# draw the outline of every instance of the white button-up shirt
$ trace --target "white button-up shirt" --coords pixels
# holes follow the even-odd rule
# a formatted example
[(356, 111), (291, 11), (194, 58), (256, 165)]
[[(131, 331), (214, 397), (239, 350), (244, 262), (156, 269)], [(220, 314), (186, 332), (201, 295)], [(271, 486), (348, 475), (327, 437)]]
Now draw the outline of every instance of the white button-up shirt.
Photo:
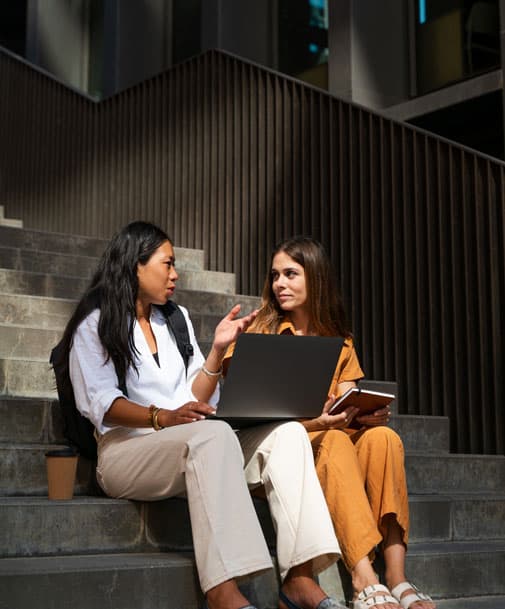
[[(69, 360), (71, 379), (77, 406), (80, 412), (90, 420), (100, 434), (107, 433), (112, 428), (103, 423), (104, 416), (116, 398), (124, 397), (147, 408), (153, 403), (158, 407), (173, 410), (188, 402), (197, 400), (191, 389), (193, 381), (205, 360), (197, 343), (186, 308), (180, 307), (187, 321), (190, 340), (194, 350), (188, 366), (187, 375), (182, 357), (178, 349), (175, 338), (168, 328), (163, 313), (153, 306), (150, 321), (157, 345), (159, 362), (158, 366), (150, 350), (142, 330), (137, 322), (134, 323), (134, 343), (138, 352), (135, 357), (137, 371), (130, 367), (126, 374), (126, 397), (118, 387), (118, 379), (112, 359), (106, 361), (107, 357), (98, 335), (99, 309), (94, 310), (81, 322), (75, 332)], [(219, 384), (208, 403), (215, 406), (219, 398)], [(133, 429), (134, 434), (148, 433), (153, 432), (151, 428)]]

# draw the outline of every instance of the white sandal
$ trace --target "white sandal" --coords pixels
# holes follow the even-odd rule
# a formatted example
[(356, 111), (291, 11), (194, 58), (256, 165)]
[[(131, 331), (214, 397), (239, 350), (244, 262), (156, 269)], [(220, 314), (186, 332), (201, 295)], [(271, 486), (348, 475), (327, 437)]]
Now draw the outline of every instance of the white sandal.
[(367, 609), (370, 607), (391, 603), (398, 604), (397, 599), (390, 595), (392, 594), (387, 587), (381, 584), (374, 584), (364, 588), (358, 595), (356, 600), (350, 602), (350, 609)]
[[(402, 582), (396, 586), (391, 590), (391, 594), (395, 597), (396, 601), (399, 602), (403, 609), (408, 609), (414, 602), (425, 601), (432, 602), (433, 604), (433, 599), (429, 596), (419, 591), (419, 589), (413, 584), (409, 582)], [(415, 591), (410, 594), (408, 594), (402, 598), (400, 597), (405, 591), (411, 589)]]

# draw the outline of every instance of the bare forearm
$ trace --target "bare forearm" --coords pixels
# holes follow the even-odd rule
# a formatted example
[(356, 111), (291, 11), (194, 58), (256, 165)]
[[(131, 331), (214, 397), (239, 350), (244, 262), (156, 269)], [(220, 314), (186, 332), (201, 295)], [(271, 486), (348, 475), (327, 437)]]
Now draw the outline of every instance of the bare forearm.
[(159, 408), (154, 405), (147, 408), (130, 401), (125, 398), (118, 398), (113, 403), (107, 412), (104, 418), (104, 423), (108, 425), (114, 425), (126, 427), (152, 427), (157, 431), (166, 427), (188, 423), (193, 423), (206, 418), (207, 416), (215, 413), (215, 409), (211, 406), (203, 402), (188, 402), (173, 410)]
[(192, 392), (195, 397), (202, 402), (206, 402), (210, 399), (216, 388), (218, 382), (221, 375), (223, 358), (226, 350), (224, 349), (218, 349), (213, 346), (204, 364), (207, 374), (203, 369), (198, 373), (193, 382), (192, 388)]
[(311, 432), (324, 430), (328, 428), (324, 426), (316, 419), (311, 419), (309, 420), (300, 420), (300, 422), (305, 428), (307, 432)]
[(137, 428), (152, 426), (149, 409), (125, 398), (116, 398), (106, 413), (103, 419), (104, 424), (111, 426), (119, 426)]

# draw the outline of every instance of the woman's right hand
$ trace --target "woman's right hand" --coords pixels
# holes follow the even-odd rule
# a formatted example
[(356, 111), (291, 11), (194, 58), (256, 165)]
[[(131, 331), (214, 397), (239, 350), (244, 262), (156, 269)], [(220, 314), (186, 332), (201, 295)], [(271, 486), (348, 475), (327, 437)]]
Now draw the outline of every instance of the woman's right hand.
[(360, 410), (351, 406), (337, 415), (329, 415), (328, 412), (334, 404), (336, 399), (334, 395), (330, 395), (324, 405), (322, 413), (319, 417), (309, 420), (302, 421), (307, 431), (317, 431), (335, 429), (343, 429), (349, 426), (350, 423)]
[(166, 427), (195, 422), (205, 419), (209, 415), (215, 414), (216, 409), (204, 402), (196, 401), (192, 401), (186, 403), (182, 406), (174, 410), (162, 409), (159, 411), (157, 419), (159, 423), (162, 427)]
[(216, 326), (214, 337), (213, 346), (217, 351), (224, 353), (229, 345), (237, 340), (238, 336), (242, 333), (244, 333), (257, 316), (259, 310), (255, 310), (248, 314), (242, 317), (237, 317), (241, 309), (241, 305), (237, 303), (230, 311)]

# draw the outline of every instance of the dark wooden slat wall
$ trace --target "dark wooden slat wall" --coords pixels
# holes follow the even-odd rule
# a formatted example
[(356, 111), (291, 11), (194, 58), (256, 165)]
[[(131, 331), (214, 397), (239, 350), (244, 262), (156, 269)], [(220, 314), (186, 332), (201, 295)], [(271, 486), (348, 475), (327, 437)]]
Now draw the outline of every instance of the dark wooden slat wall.
[(214, 50), (97, 104), (0, 51), (0, 200), (11, 216), (23, 218), (26, 227), (105, 237), (133, 218), (149, 219), (165, 227), (179, 246), (205, 248), (209, 269), (236, 272), (238, 292), (259, 294), (272, 246), (280, 239), (298, 233), (308, 233), (323, 241), (332, 256), (350, 316), (363, 366), (369, 377), (399, 381), (401, 412), (451, 416), (453, 450), (501, 454), (505, 452), (504, 332), (505, 328), (505, 189), (503, 164), (405, 125), (398, 124), (280, 75)]

